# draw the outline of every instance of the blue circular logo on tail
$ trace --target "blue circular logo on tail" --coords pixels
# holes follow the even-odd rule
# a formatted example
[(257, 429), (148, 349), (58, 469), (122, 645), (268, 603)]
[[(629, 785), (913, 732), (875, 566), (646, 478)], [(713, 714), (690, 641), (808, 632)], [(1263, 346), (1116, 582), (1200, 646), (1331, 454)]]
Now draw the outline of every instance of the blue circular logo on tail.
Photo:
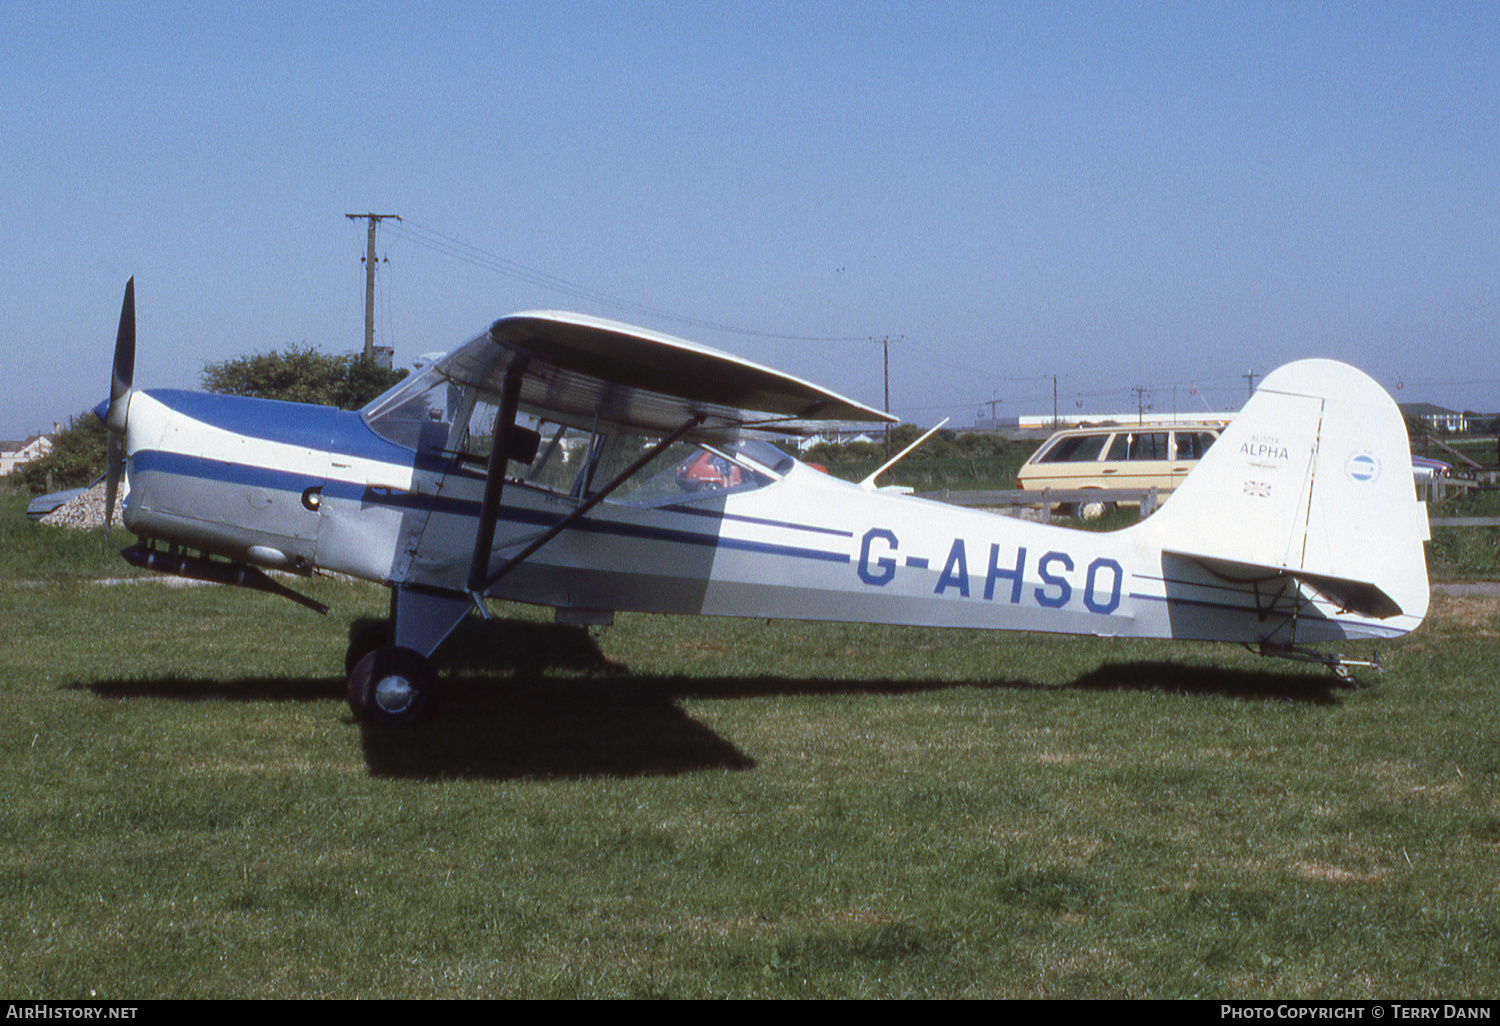
[(1346, 472), (1351, 480), (1361, 483), (1371, 482), (1378, 478), (1380, 471), (1380, 462), (1376, 457), (1368, 453), (1358, 453), (1351, 457), (1346, 465)]

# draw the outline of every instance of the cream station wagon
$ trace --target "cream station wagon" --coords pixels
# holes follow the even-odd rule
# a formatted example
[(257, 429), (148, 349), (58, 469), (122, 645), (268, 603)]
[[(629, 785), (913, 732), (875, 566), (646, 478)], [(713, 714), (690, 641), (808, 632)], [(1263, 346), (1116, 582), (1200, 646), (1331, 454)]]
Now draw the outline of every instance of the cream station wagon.
[[(1205, 454), (1223, 428), (1220, 424), (1204, 424), (1113, 426), (1064, 430), (1052, 435), (1020, 469), (1016, 488), (1030, 491), (1096, 489), (1157, 489), (1160, 496), (1169, 494)], [(1095, 519), (1114, 507), (1112, 502), (1100, 500), (1071, 503), (1067, 511), (1083, 519)]]

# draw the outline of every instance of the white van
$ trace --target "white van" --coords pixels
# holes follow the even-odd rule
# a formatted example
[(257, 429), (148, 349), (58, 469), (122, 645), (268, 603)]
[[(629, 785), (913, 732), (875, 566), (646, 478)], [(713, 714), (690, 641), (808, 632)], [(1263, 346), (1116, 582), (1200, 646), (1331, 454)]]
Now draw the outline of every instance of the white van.
[[(1221, 424), (1187, 424), (1120, 426), (1072, 429), (1057, 432), (1025, 463), (1019, 472), (1016, 487), (1023, 490), (1133, 489), (1140, 490), (1157, 489), (1160, 497), (1170, 493), (1204, 455), (1223, 429)], [(1066, 510), (1082, 519), (1096, 519), (1114, 506), (1110, 501), (1080, 502)]]

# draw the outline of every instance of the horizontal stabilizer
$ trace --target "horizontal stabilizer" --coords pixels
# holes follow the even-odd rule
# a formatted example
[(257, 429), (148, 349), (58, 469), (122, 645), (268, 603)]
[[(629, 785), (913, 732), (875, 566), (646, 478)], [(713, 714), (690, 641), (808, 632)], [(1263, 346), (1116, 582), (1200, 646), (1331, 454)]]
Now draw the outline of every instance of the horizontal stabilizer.
[(1394, 599), (1374, 583), (1307, 572), (1279, 566), (1264, 566), (1220, 560), (1166, 550), (1166, 554), (1178, 556), (1198, 564), (1215, 576), (1232, 582), (1251, 582), (1286, 577), (1314, 588), (1343, 610), (1376, 619), (1388, 619), (1406, 612)]

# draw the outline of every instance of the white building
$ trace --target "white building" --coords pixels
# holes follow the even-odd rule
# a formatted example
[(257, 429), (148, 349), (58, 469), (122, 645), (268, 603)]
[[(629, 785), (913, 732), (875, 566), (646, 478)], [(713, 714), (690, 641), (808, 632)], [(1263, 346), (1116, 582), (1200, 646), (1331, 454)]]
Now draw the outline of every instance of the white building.
[(53, 445), (50, 437), (43, 435), (33, 435), (22, 441), (0, 441), (0, 477), (7, 476), (18, 467), (49, 453)]

